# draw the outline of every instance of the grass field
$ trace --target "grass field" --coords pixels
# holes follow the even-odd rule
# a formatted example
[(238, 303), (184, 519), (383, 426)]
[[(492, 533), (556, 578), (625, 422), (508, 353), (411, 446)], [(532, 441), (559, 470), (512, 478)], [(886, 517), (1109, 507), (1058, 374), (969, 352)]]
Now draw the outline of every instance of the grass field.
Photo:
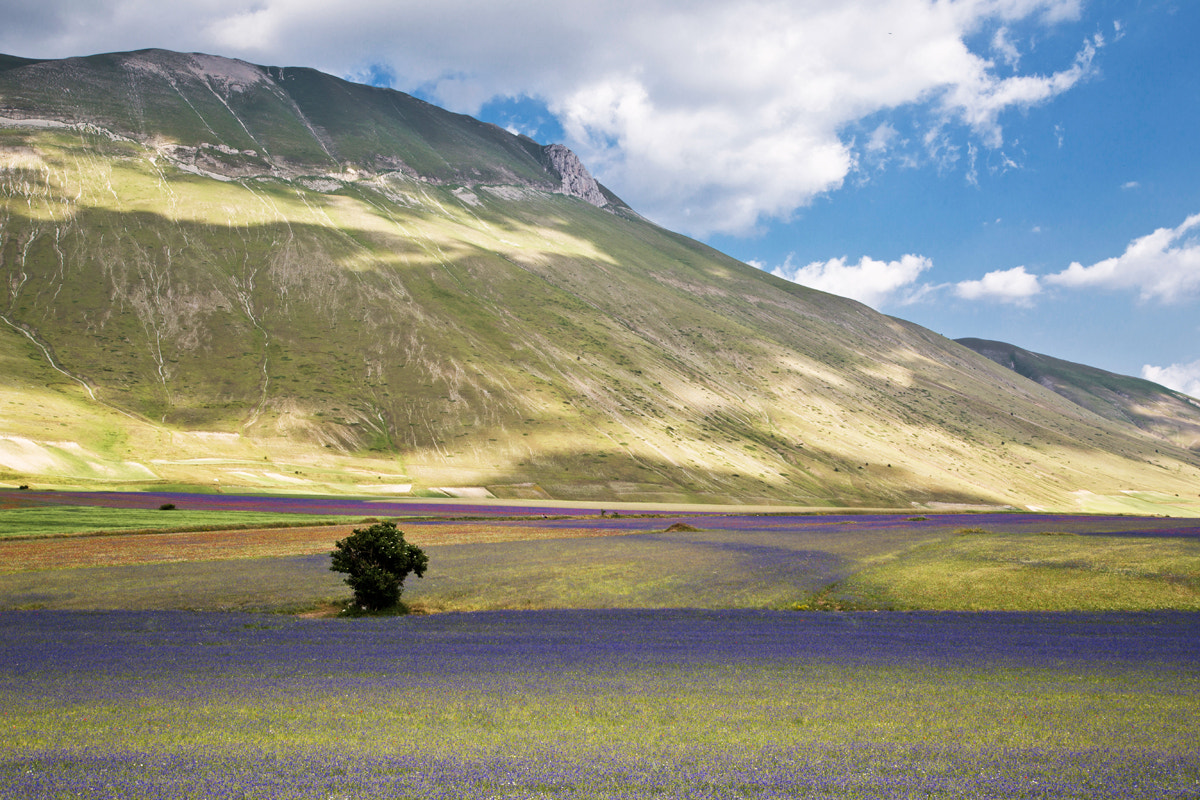
[[(286, 514), (245, 511), (223, 511), (160, 509), (118, 509), (76, 506), (13, 509), (0, 511), (0, 538), (29, 538), (73, 534), (106, 532), (227, 530), (241, 528), (263, 528), (311, 525), (320, 521), (307, 514)], [(330, 518), (329, 523), (342, 520)]]
[(1055, 531), (1036, 533), (1007, 533), (1000, 525), (997, 532), (969, 527), (952, 537), (917, 548), (855, 574), (833, 593), (865, 605), (905, 609), (1008, 610), (1045, 610), (1200, 609), (1200, 531), (1194, 530), (1188, 535), (1081, 535)]

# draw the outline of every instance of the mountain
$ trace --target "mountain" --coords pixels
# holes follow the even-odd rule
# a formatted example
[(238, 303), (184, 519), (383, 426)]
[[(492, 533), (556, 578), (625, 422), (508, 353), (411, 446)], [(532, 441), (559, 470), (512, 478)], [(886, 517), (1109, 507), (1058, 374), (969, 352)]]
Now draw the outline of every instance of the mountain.
[(1149, 435), (1130, 422), (1098, 415), (942, 336), (844, 299), (788, 283), (640, 218), (559, 145), (548, 147), (394, 91), (357, 85), (307, 69), (264, 67), (219, 57), (152, 50), (51, 61), (0, 58), (0, 477), (12, 483), (103, 486), (192, 485), (299, 491), (488, 494), (502, 497), (892, 507), (943, 503), (1196, 513), (1200, 454)]
[(1007, 343), (971, 338), (963, 338), (956, 341), (1104, 418), (1132, 425), (1155, 437), (1195, 451), (1200, 451), (1200, 400), (1144, 379), (1121, 375), (1026, 350)]

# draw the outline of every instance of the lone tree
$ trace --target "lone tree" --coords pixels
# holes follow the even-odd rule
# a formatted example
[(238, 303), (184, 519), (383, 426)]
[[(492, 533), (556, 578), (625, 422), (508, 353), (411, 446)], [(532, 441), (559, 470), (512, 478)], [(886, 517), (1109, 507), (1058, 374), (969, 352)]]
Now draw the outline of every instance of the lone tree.
[(345, 581), (353, 590), (355, 603), (365, 609), (375, 611), (392, 608), (398, 605), (403, 583), (410, 572), (422, 577), (429, 561), (426, 555), (418, 546), (406, 542), (403, 534), (390, 520), (374, 524), (365, 529), (354, 529), (352, 535), (335, 543), (336, 550), (331, 553), (332, 560), (331, 571), (349, 573)]

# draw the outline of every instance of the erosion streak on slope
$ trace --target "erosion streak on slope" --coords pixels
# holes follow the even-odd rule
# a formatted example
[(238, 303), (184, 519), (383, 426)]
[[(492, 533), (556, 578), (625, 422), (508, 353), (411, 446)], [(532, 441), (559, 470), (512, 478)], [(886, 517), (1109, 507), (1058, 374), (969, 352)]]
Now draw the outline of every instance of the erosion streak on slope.
[(184, 93), (179, 88), (175, 81), (169, 77), (166, 77), (167, 82), (172, 88), (192, 111), (210, 133), (216, 138), (218, 142), (225, 143), (222, 138), (212, 127), (201, 113)]
[(271, 156), (269, 151), (254, 135), (249, 129), (241, 118), (233, 109), (222, 95), (214, 89), (205, 75), (202, 79), (203, 85), (209, 90), (226, 109), (233, 118), (247, 134), (252, 141), (261, 148), (269, 163), (271, 160)]
[[(296, 115), (303, 125), (309, 132), (331, 162), (336, 163), (337, 159), (329, 150), (324, 137), (320, 135), (310, 120), (292, 96), (285, 91), (273, 80), (271, 84), (273, 94), (286, 104)], [(284, 79), (283, 70), (280, 70), (280, 80)]]
[(82, 386), (92, 400), (97, 400), (96, 396), (90, 385), (84, 380), (62, 368), (54, 359), (48, 347), (29, 331), (15, 323), (5, 315), (0, 314), (0, 319), (12, 328), (23, 335), (42, 352), (48, 365), (57, 372)]

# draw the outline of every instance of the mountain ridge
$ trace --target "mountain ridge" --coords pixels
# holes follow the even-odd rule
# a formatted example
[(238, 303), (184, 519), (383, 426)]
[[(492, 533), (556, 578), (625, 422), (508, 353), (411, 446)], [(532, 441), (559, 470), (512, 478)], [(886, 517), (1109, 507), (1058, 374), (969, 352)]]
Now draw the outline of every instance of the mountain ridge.
[(1200, 450), (1200, 400), (1145, 379), (1123, 375), (1030, 351), (1008, 343), (974, 338), (959, 338), (957, 342), (1047, 388), (1102, 417), (1131, 424), (1154, 436), (1192, 450)]
[[(481, 492), (507, 497), (888, 507), (949, 503), (1089, 510), (1192, 510), (1200, 456), (1093, 413), (934, 333), (849, 300), (791, 284), (644, 220), (598, 183), (605, 206), (560, 191), (567, 176), (547, 166), (547, 147), (397, 93), (293, 68), (261, 68), (217, 57), (141, 51), (11, 67), (0, 74), (0, 409), (0, 467), (15, 481), (243, 486), (255, 490)], [(228, 79), (196, 78), (196, 63)], [(563, 164), (578, 184), (587, 168)]]
[[(12, 121), (43, 121), (68, 125), (92, 124), (108, 134), (157, 146), (158, 152), (178, 165), (217, 178), (282, 177), (400, 170), (432, 182), (515, 184), (548, 187), (604, 208), (610, 202), (573, 153), (561, 145), (542, 146), (470, 117), (450, 112), (396, 90), (355, 84), (308, 68), (271, 67), (199, 53), (184, 54), (153, 49), (51, 61), (6, 57), (7, 70), (23, 69), (22, 80), (5, 85), (0, 115)], [(446, 169), (452, 161), (435, 152), (435, 146), (454, 156), (471, 155), (472, 170)], [(379, 133), (403, 130), (399, 120), (406, 121), (414, 135), (390, 137)], [(71, 96), (72, 81), (87, 89), (82, 100)], [(372, 126), (344, 121), (364, 118), (385, 124)], [(113, 105), (112, 97), (127, 94), (126, 102)], [(319, 94), (324, 103), (305, 102), (312, 94)], [(270, 150), (264, 146), (264, 131), (272, 137)], [(157, 121), (156, 127), (146, 128), (147, 119)]]

